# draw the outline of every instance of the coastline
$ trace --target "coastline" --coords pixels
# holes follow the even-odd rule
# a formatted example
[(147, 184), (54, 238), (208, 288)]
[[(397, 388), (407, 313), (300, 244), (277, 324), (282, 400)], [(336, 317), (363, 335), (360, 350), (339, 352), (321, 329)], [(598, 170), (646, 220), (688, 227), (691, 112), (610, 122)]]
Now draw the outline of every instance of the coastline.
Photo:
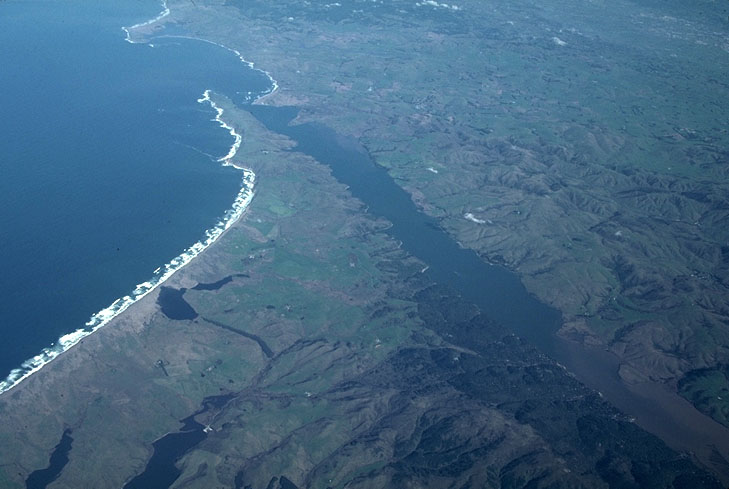
[[(277, 82), (268, 71), (256, 67), (252, 61), (245, 59), (240, 51), (220, 43), (206, 39), (193, 36), (179, 35), (162, 35), (154, 36), (159, 38), (180, 39), (187, 39), (206, 43), (214, 45), (229, 51), (236, 55), (241, 62), (250, 68), (263, 74), (270, 80), (270, 88), (264, 92), (256, 95), (255, 99), (251, 98), (252, 93), (248, 91), (247, 101), (254, 103), (258, 103), (263, 99), (275, 93), (280, 88)], [(127, 27), (120, 28), (125, 32), (125, 41), (132, 44), (148, 44), (153, 47), (154, 46), (146, 41), (137, 41), (132, 38), (132, 31), (154, 25), (170, 15), (171, 11), (167, 4), (167, 0), (161, 0), (163, 11), (152, 19)]]
[(205, 231), (205, 238), (188, 247), (179, 255), (155, 270), (151, 279), (136, 285), (130, 294), (117, 299), (109, 306), (93, 314), (83, 327), (62, 336), (56, 342), (45, 348), (38, 354), (22, 363), (20, 367), (12, 370), (8, 376), (0, 384), (0, 395), (12, 389), (84, 339), (106, 325), (112, 320), (165, 282), (211, 245), (243, 215), (254, 196), (255, 172), (230, 162), (240, 145), (241, 137), (219, 118), (223, 111), (209, 101), (218, 113), (215, 119), (221, 123), (221, 127), (230, 128), (231, 133), (236, 135), (236, 141), (227, 155), (218, 160), (225, 166), (231, 166), (243, 172), (242, 186), (232, 206), (215, 226)]
[[(245, 380), (250, 378), (245, 376), (234, 377), (235, 383), (228, 380), (228, 372), (222, 370), (228, 367), (229, 362), (227, 357), (219, 353), (220, 351), (233, 352), (238, 366), (249, 358), (256, 358), (261, 357), (265, 363), (265, 356), (261, 355), (262, 352), (255, 349), (256, 345), (248, 345), (251, 350), (237, 350), (241, 343), (245, 345), (242, 334), (226, 335), (234, 333), (234, 329), (220, 330), (228, 324), (236, 326), (241, 324), (241, 329), (248, 331), (253, 331), (259, 334), (264, 331), (263, 335), (271, 345), (275, 345), (282, 336), (282, 330), (278, 330), (278, 322), (283, 324), (286, 320), (281, 313), (284, 309), (280, 306), (286, 303), (287, 310), (291, 302), (282, 300), (274, 302), (270, 299), (279, 291), (273, 288), (259, 288), (254, 286), (257, 278), (270, 276), (271, 274), (260, 273), (257, 277), (253, 271), (262, 271), (277, 270), (273, 267), (260, 269), (253, 268), (262, 265), (265, 260), (257, 261), (261, 254), (254, 257), (249, 254), (245, 238), (255, 238), (250, 241), (254, 246), (265, 243), (262, 237), (278, 243), (270, 246), (275, 246), (274, 251), (278, 256), (268, 257), (273, 263), (279, 265), (283, 262), (284, 254), (280, 250), (292, 249), (296, 251), (301, 242), (295, 239), (291, 240), (286, 238), (293, 236), (305, 236), (309, 237), (316, 236), (317, 228), (311, 226), (311, 234), (304, 235), (300, 232), (303, 227), (294, 228), (297, 232), (292, 232), (292, 227), (288, 227), (289, 232), (283, 234), (283, 240), (280, 234), (270, 234), (267, 225), (267, 217), (271, 215), (263, 212), (270, 201), (269, 198), (273, 193), (268, 190), (275, 186), (281, 189), (289, 190), (289, 192), (280, 192), (289, 196), (294, 195), (298, 192), (291, 192), (288, 185), (279, 184), (275, 178), (277, 174), (272, 174), (265, 165), (259, 165), (257, 160), (250, 159), (245, 155), (253, 155), (251, 148), (259, 149), (257, 146), (259, 139), (256, 134), (239, 114), (241, 110), (224, 97), (205, 89), (201, 98), (196, 97), (198, 103), (204, 104), (206, 102), (210, 103), (215, 113), (214, 118), (222, 128), (227, 129), (234, 138), (234, 143), (226, 156), (218, 157), (228, 146), (224, 143), (217, 154), (210, 159), (219, 161), (225, 166), (233, 166), (238, 169), (245, 170), (231, 159), (237, 154), (241, 164), (247, 164), (252, 166), (260, 179), (261, 187), (255, 187), (256, 191), (261, 190), (255, 203), (251, 200), (252, 205), (246, 219), (239, 219), (231, 224), (232, 231), (219, 241), (217, 246), (210, 248), (206, 254), (201, 253), (209, 248), (202, 249), (198, 256), (203, 255), (201, 260), (192, 259), (187, 263), (180, 266), (181, 273), (171, 275), (169, 279), (164, 281), (164, 286), (155, 293), (151, 290), (139, 299), (139, 304), (132, 308), (121, 311), (108, 321), (111, 327), (103, 329), (100, 334), (90, 337), (85, 345), (81, 340), (81, 345), (77, 348), (72, 349), (68, 355), (62, 355), (59, 361), (52, 365), (39, 375), (32, 377), (30, 381), (24, 383), (10, 394), (4, 397), (0, 396), (0, 405), (9, 407), (5, 411), (8, 415), (8, 429), (14, 430), (15, 437), (20, 447), (15, 447), (9, 442), (4, 450), (9, 454), (14, 451), (19, 454), (6, 459), (18, 459), (16, 465), (21, 469), (16, 472), (21, 478), (25, 467), (43, 467), (44, 459), (37, 463), (28, 461), (29, 457), (21, 452), (26, 446), (39, 447), (51, 447), (55, 441), (52, 437), (59, 434), (66, 424), (78, 429), (78, 435), (75, 454), (60, 481), (61, 485), (72, 486), (85, 485), (73, 482), (80, 480), (78, 474), (95, 474), (87, 469), (93, 466), (105, 468), (104, 473), (98, 474), (106, 478), (112, 479), (111, 474), (114, 474), (115, 466), (109, 463), (109, 459), (104, 460), (102, 452), (107, 452), (114, 458), (118, 457), (118, 452), (127, 453), (127, 460), (123, 468), (132, 467), (125, 472), (117, 468), (119, 474), (126, 475), (128, 480), (129, 474), (138, 474), (141, 470), (140, 465), (146, 460), (149, 465), (154, 456), (154, 452), (150, 453), (150, 446), (156, 445), (156, 441), (162, 440), (166, 435), (161, 435), (155, 439), (155, 443), (150, 442), (149, 433), (159, 434), (164, 433), (171, 435), (181, 431), (186, 432), (185, 426), (180, 431), (174, 422), (181, 420), (186, 425), (184, 416), (201, 412), (196, 410), (200, 406), (205, 407), (208, 399), (199, 394), (206, 391), (202, 389), (187, 389), (191, 385), (202, 385), (210, 389), (219, 389), (223, 393), (225, 388), (237, 393), (243, 398), (248, 391), (240, 390), (245, 388)], [(186, 321), (182, 322), (165, 315), (156, 300), (161, 291), (168, 287), (179, 287), (185, 294), (185, 288), (192, 289), (199, 289), (193, 284), (218, 284), (220, 276), (235, 272), (252, 272), (250, 277), (241, 278), (237, 284), (245, 291), (229, 289), (223, 290), (219, 295), (206, 292), (195, 292), (191, 290), (187, 296), (193, 306), (201, 312), (201, 321)], [(210, 433), (211, 443), (216, 443), (216, 459), (221, 460), (225, 453), (224, 437), (231, 441), (231, 445), (241, 445), (238, 440), (250, 441), (250, 439), (242, 438), (240, 434), (250, 430), (250, 426), (254, 425), (251, 413), (243, 413), (239, 411), (228, 417), (222, 415), (218, 417), (216, 413), (211, 413), (203, 418), (197, 420), (200, 424), (200, 428), (205, 427), (205, 434)], [(307, 403), (311, 402), (314, 409), (319, 408), (321, 397), (318, 392), (324, 391), (317, 376), (309, 385), (303, 383), (285, 386), (279, 391), (290, 395), (292, 407), (289, 411), (276, 412), (276, 398), (272, 396), (270, 404), (264, 404), (264, 408), (269, 408), (271, 414), (269, 419), (274, 419), (272, 424), (269, 420), (268, 426), (275, 425), (276, 419), (296, 419), (296, 409), (300, 409)], [(178, 484), (185, 485), (191, 476), (200, 476), (194, 484), (209, 486), (214, 485), (204, 480), (205, 472), (200, 469), (202, 462), (209, 462), (208, 453), (203, 446), (195, 452), (191, 453), (190, 457), (180, 462), (180, 467), (184, 466), (184, 474), (180, 474), (182, 479)], [(368, 250), (358, 246), (355, 253), (341, 259), (342, 268), (348, 272), (359, 273), (360, 269), (366, 271), (364, 261), (368, 258), (376, 255), (372, 253), (359, 254), (359, 250)], [(461, 349), (457, 342), (454, 346), (449, 345), (446, 339), (447, 348), (446, 353), (452, 353), (456, 355), (452, 359), (454, 365), (462, 365), (466, 357), (461, 353), (470, 354), (469, 353), (486, 358), (488, 363), (490, 355), (481, 355), (478, 351), (474, 352), (468, 349)], [(275, 315), (277, 320), (276, 329), (267, 327), (265, 321), (261, 323), (265, 329), (258, 329), (251, 325), (252, 321), (241, 320), (247, 316), (252, 317), (249, 311), (261, 312), (264, 320)], [(290, 361), (291, 358), (308, 360), (294, 375), (299, 374), (303, 371), (307, 373), (306, 368), (311, 368), (316, 375), (325, 369), (305, 356), (287, 356), (282, 355), (281, 359), (296, 366), (295, 362)], [(285, 354), (293, 350), (285, 349), (291, 338), (302, 338), (301, 329), (297, 330), (292, 328), (286, 331), (289, 335), (277, 350)], [(225, 423), (232, 419), (234, 421), (238, 419), (243, 419), (247, 422), (239, 430), (232, 433), (224, 431), (218, 435), (214, 433), (232, 425)], [(381, 352), (387, 348), (389, 339), (396, 345), (402, 341), (402, 335), (391, 338), (381, 337), (386, 340), (384, 344), (380, 345), (380, 339), (376, 338), (377, 343), (371, 351)], [(492, 412), (488, 404), (485, 409), (478, 410), (480, 416), (487, 416), (499, 425), (511, 428), (504, 418), (488, 416)], [(212, 346), (217, 347), (223, 343), (227, 342), (229, 349), (225, 350), (223, 346), (219, 349), (213, 348), (196, 355), (181, 354), (180, 350), (184, 351), (187, 347), (196, 353), (198, 348), (208, 348)], [(425, 406), (426, 412), (431, 412), (438, 407), (426, 397), (421, 397), (420, 405)], [(269, 168), (275, 168), (279, 158), (284, 159), (271, 150), (271, 155), (268, 159), (271, 163)], [(321, 333), (316, 335), (331, 338), (342, 337), (341, 330), (330, 329), (334, 334)], [(297, 219), (305, 226), (311, 222), (311, 214), (307, 214), (306, 219), (300, 219), (296, 213), (290, 221)], [(240, 467), (244, 465), (234, 458), (234, 462), (229, 465), (234, 470), (228, 470), (227, 474), (232, 474)], [(216, 314), (225, 311), (225, 307), (236, 308), (233, 314), (219, 318)], [(305, 206), (290, 204), (297, 201), (280, 200), (285, 204), (298, 211)], [(476, 418), (472, 421), (465, 418), (468, 422), (464, 422), (468, 434), (468, 426), (478, 426), (478, 420), (483, 418)], [(417, 362), (413, 362), (411, 357), (403, 357), (404, 360), (411, 360), (407, 362), (399, 362), (399, 366), (415, 365), (419, 366)], [(428, 377), (423, 377), (416, 372), (417, 378), (423, 380), (423, 385), (433, 384)], [(253, 364), (252, 366), (246, 365), (242, 368), (252, 375), (255, 371), (253, 367), (261, 364)], [(311, 185), (313, 191), (326, 195), (331, 192), (321, 192), (322, 187), (318, 185)], [(205, 339), (205, 335), (216, 340), (220, 337), (219, 343), (200, 341), (201, 338)], [(377, 395), (368, 393), (361, 394), (360, 398), (377, 399)], [(164, 256), (149, 266), (148, 270), (168, 258)], [(280, 170), (280, 175), (289, 178), (291, 165), (287, 171)], [(337, 425), (330, 424), (329, 426), (335, 426), (338, 433), (347, 433), (346, 429), (342, 429)], [(43, 442), (39, 444), (37, 439), (32, 439), (33, 434), (37, 437), (43, 437)], [(199, 89), (194, 93), (184, 99), (189, 101), (193, 96), (199, 94)], [(309, 443), (307, 438), (303, 437), (302, 446), (306, 447)], [(199, 236), (195, 235), (192, 240), (182, 240), (182, 243), (195, 241)], [(242, 147), (242, 135), (246, 135), (246, 145)], [(303, 185), (307, 185), (307, 179), (297, 178)], [(248, 303), (242, 297), (246, 294), (251, 294)], [(212, 317), (213, 321), (222, 320), (218, 325), (205, 318)], [(380, 291), (388, 289), (373, 286), (371, 289)], [(529, 443), (532, 439), (522, 436), (523, 442)], [(331, 252), (322, 254), (328, 259), (333, 256)], [(386, 327), (400, 323), (388, 321), (390, 324), (385, 323)], [(317, 213), (321, 205), (311, 206)], [(92, 453), (96, 451), (100, 452), (92, 457), (88, 457), (88, 453)], [(344, 228), (344, 226), (332, 226), (337, 231)], [(291, 274), (295, 278), (302, 277), (301, 273)], [(111, 306), (117, 305), (123, 299), (117, 299)], [(456, 415), (463, 419), (464, 413), (459, 411)], [(8, 462), (7, 474), (11, 474), (11, 466)], [(543, 395), (541, 399), (550, 399), (548, 390), (547, 395)], [(177, 16), (177, 11), (175, 7), (175, 14), (169, 21), (173, 21)], [(152, 273), (156, 275), (163, 267), (159, 267)], [(379, 284), (372, 277), (368, 283)], [(453, 399), (453, 395), (447, 395), (446, 402)], [(224, 359), (222, 364), (214, 363), (220, 358)], [(362, 370), (361, 363), (355, 364), (358, 370)], [(0, 487), (3, 479), (2, 469), (0, 473)], [(264, 307), (267, 303), (272, 303), (272, 308)], [(205, 359), (205, 362), (195, 363), (195, 360)], [(331, 289), (324, 289), (327, 294), (331, 295)], [(417, 382), (411, 385), (414, 389), (419, 386)], [(261, 236), (260, 242), (256, 243), (256, 236)], [(149, 335), (154, 334), (153, 341), (149, 341)], [(307, 375), (303, 374), (300, 378), (308, 380)], [(318, 351), (316, 343), (313, 348), (314, 353)], [(231, 126), (238, 127), (239, 135)], [(319, 249), (316, 250), (317, 255), (308, 255), (314, 257), (319, 256)], [(353, 410), (342, 410), (350, 415)], [(312, 177), (312, 182), (318, 183), (318, 179)], [(293, 310), (295, 315), (299, 310), (295, 306)], [(293, 377), (284, 377), (288, 383)], [(543, 372), (550, 373), (556, 370), (543, 370)], [(262, 298), (263, 302), (257, 301), (256, 296)], [(275, 227), (279, 221), (272, 219)], [(446, 333), (442, 331), (441, 336), (447, 338)], [(131, 285), (136, 281), (127, 281), (126, 283)], [(219, 371), (217, 365), (225, 365)], [(115, 487), (122, 487), (122, 483), (117, 483)], [(178, 395), (168, 397), (171, 392)], [(164, 423), (159, 420), (165, 415)], [(296, 156), (290, 156), (295, 163)], [(237, 337), (240, 343), (233, 343)], [(313, 399), (309, 401), (310, 396), (313, 391)], [(178, 402), (169, 402), (168, 399), (173, 399)], [(431, 368), (427, 371), (431, 372), (437, 369)], [(256, 378), (264, 378), (261, 373)], [(275, 385), (271, 382), (271, 392)], [(108, 432), (104, 427), (108, 422)], [(304, 329), (305, 334), (312, 330)], [(509, 361), (507, 358), (506, 363), (510, 369)], [(315, 259), (312, 264), (317, 265), (318, 263)], [(120, 376), (115, 373), (124, 371)], [(260, 226), (254, 223), (262, 223), (266, 223)], [(207, 227), (198, 225), (198, 229)], [(249, 226), (251, 231), (245, 234)], [(174, 251), (167, 256), (173, 255), (177, 252)], [(230, 268), (229, 265), (242, 268)], [(239, 414), (240, 418), (235, 418), (235, 414)], [(540, 416), (542, 420), (550, 418)], [(147, 448), (146, 453), (140, 448)], [(346, 420), (353, 419), (347, 415)], [(173, 413), (184, 413), (177, 416)], [(347, 372), (344, 367), (340, 371)], [(208, 464), (202, 468), (207, 470)], [(327, 237), (323, 232), (320, 236)], [(403, 440), (408, 438), (400, 435)], [(228, 207), (225, 202), (222, 207)], [(336, 245), (338, 241), (331, 240)], [(143, 272), (143, 278), (148, 272)], [(339, 370), (340, 366), (333, 364)], [(139, 375), (140, 370), (145, 375)], [(451, 431), (447, 436), (453, 436)], [(252, 443), (245, 443), (244, 445), (252, 445)], [(240, 297), (241, 303), (236, 302)], [(366, 370), (367, 375), (372, 371)], [(346, 267), (348, 261), (350, 269)], [(214, 470), (218, 470), (217, 463)], [(322, 144), (318, 147), (327, 147)], [(298, 202), (307, 202), (305, 199)], [(364, 283), (358, 280), (357, 284)], [(432, 342), (426, 346), (431, 347)], [(466, 346), (471, 346), (467, 341)], [(282, 229), (288, 229), (282, 225)], [(219, 274), (222, 270), (225, 274)], [(307, 296), (304, 300), (310, 300)], [(169, 375), (165, 369), (169, 369)], [(528, 391), (528, 387), (522, 391)], [(538, 419), (535, 415), (532, 419)], [(145, 420), (141, 424), (139, 420)], [(547, 440), (543, 444), (548, 445)], [(147, 473), (146, 469), (141, 473)], [(225, 304), (224, 308), (219, 306)], [(307, 333), (309, 337), (314, 336)], [(88, 442), (94, 440), (93, 444)], [(129, 440), (135, 442), (130, 444)], [(199, 470), (195, 472), (196, 466)], [(265, 486), (265, 479), (262, 486)], [(237, 152), (242, 148), (242, 152)], [(254, 180), (257, 175), (253, 175)], [(231, 200), (229, 196), (226, 200)], [(318, 245), (318, 241), (313, 241)], [(315, 246), (311, 246), (312, 251)], [(365, 327), (369, 326), (365, 322)], [(119, 357), (114, 356), (119, 353)], [(258, 230), (261, 234), (257, 235)], [(281, 261), (276, 262), (277, 258)], [(252, 350), (253, 355), (249, 354)], [(303, 402), (298, 403), (299, 399)], [(567, 410), (562, 411), (566, 414)], [(201, 457), (200, 452), (204, 453)], [(209, 473), (214, 472), (210, 469)], [(317, 214), (313, 213), (315, 218)], [(336, 272), (340, 270), (335, 268)], [(449, 355), (444, 357), (448, 359)], [(218, 326), (217, 330), (214, 326)], [(87, 415), (89, 411), (91, 415)], [(383, 423), (381, 425), (388, 426)], [(136, 451), (132, 450), (136, 447)]]
[[(258, 103), (263, 99), (273, 94), (278, 91), (279, 87), (277, 82), (268, 71), (256, 67), (254, 63), (244, 58), (240, 51), (220, 43), (205, 39), (193, 36), (179, 35), (164, 35), (160, 36), (155, 36), (161, 39), (184, 39), (202, 42), (216, 46), (231, 52), (237, 56), (240, 61), (251, 69), (259, 72), (263, 74), (269, 79), (270, 85), (269, 89), (259, 94), (253, 100), (249, 91), (245, 101), (255, 104)], [(167, 15), (159, 17), (161, 19)], [(132, 43), (137, 43), (133, 41), (128, 41)]]
[(149, 20), (135, 24), (129, 27), (123, 26), (121, 28), (126, 34), (125, 41), (132, 44), (137, 44), (140, 43), (131, 39), (131, 32), (133, 30), (151, 25), (161, 20), (166, 17), (170, 14), (170, 10), (167, 4), (167, 0), (161, 0), (163, 11), (155, 17)]
[[(24, 361), (19, 367), (12, 370), (4, 380), (0, 381), (0, 396), (17, 386), (87, 337), (102, 328), (125, 311), (132, 305), (152, 292), (212, 245), (243, 215), (255, 195), (254, 190), (256, 176), (253, 171), (233, 162), (242, 142), (242, 136), (222, 118), (224, 112), (210, 97), (211, 90), (205, 90), (202, 97), (197, 100), (198, 104), (208, 102), (217, 115), (213, 119), (235, 139), (228, 153), (216, 160), (224, 166), (230, 166), (243, 172), (241, 187), (231, 206), (214, 226), (204, 232), (204, 238), (196, 242), (165, 264), (155, 269), (151, 279), (136, 285), (130, 294), (116, 299), (108, 306), (93, 314), (83, 327), (63, 335), (48, 347), (44, 348), (36, 355)], [(278, 85), (268, 72), (253, 67), (253, 63), (245, 60), (238, 51), (213, 42), (190, 37), (190, 39), (211, 43), (235, 53), (241, 61), (249, 67), (265, 74), (271, 82), (269, 89), (257, 95), (256, 101), (278, 90)], [(153, 19), (127, 27), (122, 27), (126, 34), (126, 41), (133, 44), (140, 43), (131, 39), (131, 32), (135, 29), (152, 25), (171, 14), (166, 0), (162, 0), (163, 11)]]

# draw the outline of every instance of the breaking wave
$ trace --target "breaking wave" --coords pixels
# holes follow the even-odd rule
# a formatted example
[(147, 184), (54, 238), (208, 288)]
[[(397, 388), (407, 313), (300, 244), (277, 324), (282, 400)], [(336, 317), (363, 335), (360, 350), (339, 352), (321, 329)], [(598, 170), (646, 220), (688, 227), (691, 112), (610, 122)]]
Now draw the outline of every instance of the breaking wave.
[[(198, 103), (208, 103), (216, 113), (215, 120), (234, 137), (234, 142), (227, 154), (217, 160), (224, 166), (231, 166), (243, 172), (242, 185), (232, 206), (216, 224), (205, 232), (205, 238), (195, 243), (169, 262), (155, 270), (151, 279), (137, 285), (130, 294), (115, 300), (112, 304), (92, 315), (84, 327), (60, 337), (57, 342), (44, 349), (38, 354), (22, 363), (20, 367), (12, 370), (5, 380), (0, 383), (0, 394), (11, 389), (38, 371), (54, 359), (109, 323), (113, 319), (162, 284), (211, 245), (242, 216), (254, 197), (255, 172), (236, 164), (233, 160), (242, 142), (242, 137), (222, 117), (224, 112), (210, 97), (211, 91), (206, 89)], [(265, 74), (270, 80), (269, 89), (255, 95), (257, 100), (278, 90), (278, 85), (268, 72), (253, 67), (253, 63), (246, 61), (237, 50), (204, 39), (190, 38), (214, 44), (235, 53), (244, 64)], [(166, 1), (161, 2), (164, 9), (158, 16), (145, 22), (122, 28), (126, 33), (126, 40), (131, 43), (137, 43), (131, 37), (130, 31), (136, 28), (148, 26), (171, 14)], [(248, 100), (253, 99), (253, 93), (248, 93)]]
[(153, 24), (161, 20), (170, 14), (170, 10), (167, 5), (167, 0), (162, 0), (163, 11), (155, 17), (149, 20), (127, 27), (123, 27), (121, 28), (126, 34), (125, 40), (130, 43), (134, 44), (139, 43), (131, 38), (131, 31), (135, 29), (145, 27), (149, 25)]

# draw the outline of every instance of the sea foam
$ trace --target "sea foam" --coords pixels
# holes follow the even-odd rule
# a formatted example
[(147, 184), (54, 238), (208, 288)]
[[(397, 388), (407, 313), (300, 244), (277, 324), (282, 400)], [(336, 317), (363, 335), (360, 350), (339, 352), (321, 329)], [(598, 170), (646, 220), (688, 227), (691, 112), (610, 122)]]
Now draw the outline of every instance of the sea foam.
[(170, 14), (170, 10), (167, 5), (167, 0), (162, 0), (163, 11), (158, 15), (150, 20), (127, 27), (123, 27), (121, 28), (126, 34), (125, 40), (130, 43), (135, 44), (139, 43), (138, 41), (134, 41), (131, 37), (131, 31), (135, 29), (145, 27), (153, 24), (161, 20), (166, 17)]
[[(0, 382), (0, 394), (8, 391), (38, 371), (54, 359), (109, 323), (113, 319), (162, 284), (212, 244), (243, 215), (253, 198), (256, 175), (253, 171), (236, 164), (233, 160), (242, 142), (242, 136), (222, 118), (224, 112), (210, 97), (211, 91), (206, 89), (198, 103), (208, 103), (216, 113), (214, 120), (234, 137), (234, 142), (227, 154), (217, 160), (224, 166), (231, 166), (242, 171), (243, 175), (241, 188), (232, 206), (216, 224), (205, 232), (205, 238), (195, 243), (169, 262), (155, 270), (151, 279), (137, 285), (130, 294), (115, 300), (112, 304), (92, 315), (83, 327), (60, 337), (57, 342), (44, 349), (37, 355), (23, 362), (20, 367), (12, 370), (5, 380)], [(253, 67), (253, 63), (244, 59), (239, 51), (211, 41), (190, 37), (193, 39), (214, 44), (235, 53), (244, 64), (265, 74), (271, 82), (269, 89), (257, 95), (257, 100), (278, 90), (278, 85), (268, 72)], [(130, 31), (136, 28), (148, 26), (168, 16), (170, 11), (165, 0), (162, 3), (164, 9), (156, 18), (123, 29), (126, 33), (126, 40), (131, 43), (136, 43), (131, 37)]]
[(241, 217), (254, 197), (255, 173), (234, 163), (233, 159), (242, 141), (242, 137), (234, 129), (222, 119), (223, 110), (210, 99), (210, 91), (206, 90), (198, 102), (203, 103), (208, 102), (216, 112), (215, 120), (234, 137), (234, 143), (226, 155), (218, 159), (223, 165), (237, 168), (243, 172), (242, 186), (232, 206), (215, 226), (205, 232), (205, 238), (195, 243), (165, 265), (156, 269), (151, 279), (137, 285), (130, 294), (115, 300), (112, 304), (92, 315), (84, 327), (60, 337), (56, 343), (44, 349), (37, 355), (25, 361), (19, 368), (13, 369), (5, 380), (0, 383), (0, 394), (11, 389), (32, 375), (61, 354), (77, 344), (83, 339), (97, 331), (164, 282), (212, 244)]
[[(277, 82), (268, 71), (263, 70), (254, 66), (254, 63), (245, 59), (240, 51), (220, 43), (202, 38), (192, 36), (176, 35), (158, 35), (157, 38), (168, 38), (189, 39), (212, 44), (227, 50), (235, 54), (241, 62), (250, 68), (263, 74), (268, 78), (270, 85), (269, 89), (257, 95), (255, 99), (259, 100), (277, 91), (279, 87)], [(125, 40), (131, 44), (146, 43), (151, 46), (155, 45), (142, 41), (135, 41), (132, 37), (132, 31), (136, 29), (146, 27), (160, 21), (171, 14), (171, 12), (167, 4), (167, 0), (162, 0), (163, 11), (153, 19), (127, 27), (121, 27), (125, 34)], [(251, 101), (252, 95), (250, 91), (245, 101)]]
[[(236, 55), (239, 60), (240, 61), (249, 68), (265, 75), (268, 79), (270, 85), (268, 89), (255, 95), (255, 100), (259, 101), (265, 97), (269, 96), (278, 90), (279, 86), (277, 82), (268, 71), (256, 67), (253, 62), (246, 60), (240, 51), (220, 43), (206, 39), (193, 36), (177, 35), (160, 35), (155, 37), (162, 39), (187, 39), (211, 44), (231, 52)], [(250, 102), (253, 101), (252, 93), (249, 91), (246, 97), (246, 102)]]

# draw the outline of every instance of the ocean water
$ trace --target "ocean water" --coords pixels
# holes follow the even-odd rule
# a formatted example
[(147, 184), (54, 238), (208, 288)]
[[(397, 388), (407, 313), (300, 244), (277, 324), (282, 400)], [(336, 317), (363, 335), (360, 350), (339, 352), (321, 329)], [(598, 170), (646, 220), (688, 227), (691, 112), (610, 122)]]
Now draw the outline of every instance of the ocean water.
[(128, 43), (123, 28), (159, 15), (163, 5), (154, 1), (5, 0), (0, 5), (0, 260), (0, 379), (64, 335), (84, 326), (90, 317), (153, 276), (153, 271), (205, 236), (205, 231), (217, 224), (231, 206), (242, 186), (242, 172), (216, 161), (228, 153), (235, 139), (217, 122), (211, 105), (198, 102), (207, 88), (243, 103), (248, 93), (261, 94), (272, 88), (269, 77), (241, 62), (235, 54), (215, 45), (187, 39), (155, 39), (153, 45)]

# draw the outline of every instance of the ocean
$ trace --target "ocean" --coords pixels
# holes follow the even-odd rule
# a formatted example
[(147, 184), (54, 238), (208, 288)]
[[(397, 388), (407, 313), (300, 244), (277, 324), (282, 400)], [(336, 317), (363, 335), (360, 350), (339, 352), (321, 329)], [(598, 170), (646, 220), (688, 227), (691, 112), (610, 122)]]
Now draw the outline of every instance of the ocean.
[(241, 171), (221, 163), (236, 140), (216, 119), (216, 110), (204, 99), (206, 89), (223, 94), (241, 103), (273, 89), (270, 77), (240, 61), (235, 53), (210, 43), (178, 38), (155, 39), (152, 45), (128, 42), (123, 28), (157, 16), (164, 8), (156, 1), (90, 2), (75, 0), (7, 0), (0, 3), (0, 212), (0, 380), (27, 372), (33, 365), (23, 363), (49, 348), (58, 350), (58, 338), (84, 327), (92, 316), (165, 271), (165, 265), (195, 243), (207, 239), (206, 231), (222, 222), (245, 184)]

